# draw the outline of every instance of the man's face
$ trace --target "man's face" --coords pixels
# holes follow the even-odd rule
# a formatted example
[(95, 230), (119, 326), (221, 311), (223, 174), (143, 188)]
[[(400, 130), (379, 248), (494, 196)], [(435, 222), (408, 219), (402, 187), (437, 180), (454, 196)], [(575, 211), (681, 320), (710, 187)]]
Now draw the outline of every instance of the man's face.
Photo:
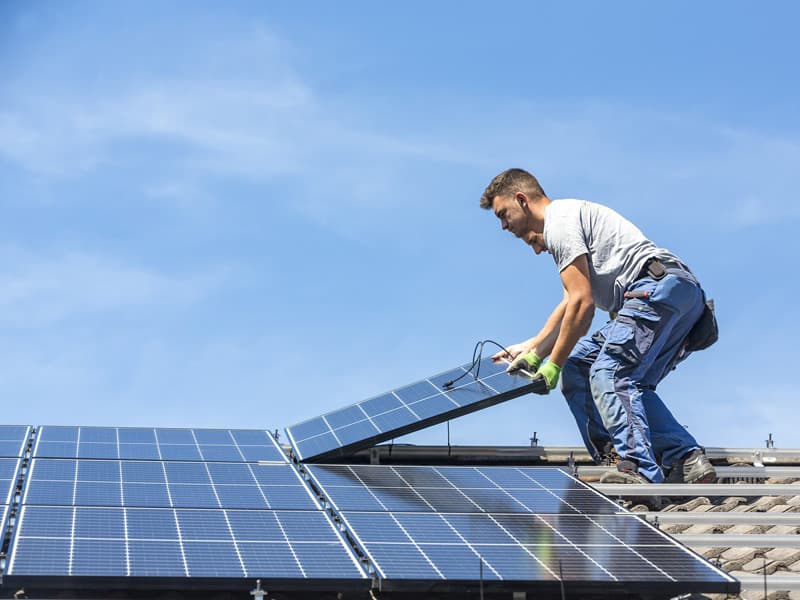
[(527, 206), (527, 198), (522, 194), (502, 196), (495, 196), (492, 203), (493, 210), (496, 216), (500, 221), (503, 230), (507, 230), (532, 247), (537, 254), (547, 250), (542, 233), (534, 231), (533, 219)]

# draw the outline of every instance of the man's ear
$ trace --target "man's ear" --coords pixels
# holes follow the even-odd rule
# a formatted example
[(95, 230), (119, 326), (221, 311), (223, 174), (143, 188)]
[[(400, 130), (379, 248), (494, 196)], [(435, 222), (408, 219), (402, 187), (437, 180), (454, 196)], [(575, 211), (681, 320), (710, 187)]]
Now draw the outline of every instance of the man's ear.
[(525, 211), (528, 207), (528, 200), (525, 194), (521, 192), (515, 194), (515, 199), (520, 207)]

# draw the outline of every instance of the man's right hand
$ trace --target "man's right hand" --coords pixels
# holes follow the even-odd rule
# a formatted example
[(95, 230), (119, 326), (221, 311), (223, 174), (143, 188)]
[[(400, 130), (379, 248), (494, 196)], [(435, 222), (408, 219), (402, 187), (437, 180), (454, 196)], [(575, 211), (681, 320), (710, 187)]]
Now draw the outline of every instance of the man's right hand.
[(533, 351), (531, 351), (523, 354), (520, 354), (514, 359), (506, 370), (507, 373), (512, 375), (523, 369), (532, 375), (536, 374), (537, 371), (542, 363), (542, 359)]
[(525, 342), (508, 346), (506, 349), (496, 353), (492, 357), (493, 363), (498, 363), (506, 361), (512, 361), (522, 354), (529, 352), (530, 348)]

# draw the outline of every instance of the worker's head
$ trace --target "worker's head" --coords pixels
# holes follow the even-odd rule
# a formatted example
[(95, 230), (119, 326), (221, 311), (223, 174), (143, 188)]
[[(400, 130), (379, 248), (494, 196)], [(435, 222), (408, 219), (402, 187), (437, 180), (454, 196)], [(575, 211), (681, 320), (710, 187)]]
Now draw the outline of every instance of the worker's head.
[(544, 207), (550, 202), (535, 177), (524, 169), (512, 168), (497, 175), (487, 187), (480, 199), (480, 207), (492, 211), (500, 221), (502, 229), (509, 231), (529, 245), (538, 253), (546, 250), (543, 237)]

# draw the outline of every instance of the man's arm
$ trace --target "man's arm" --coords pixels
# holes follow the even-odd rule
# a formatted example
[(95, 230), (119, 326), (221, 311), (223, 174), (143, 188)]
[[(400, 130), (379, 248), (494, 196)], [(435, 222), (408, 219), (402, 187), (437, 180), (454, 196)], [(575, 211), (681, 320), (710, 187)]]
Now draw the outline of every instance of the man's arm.
[(507, 352), (501, 351), (492, 356), (496, 363), (505, 358), (506, 359), (512, 360), (519, 355), (533, 351), (541, 358), (547, 357), (551, 351), (555, 343), (558, 336), (567, 303), (567, 292), (565, 288), (563, 299), (555, 308), (548, 318), (540, 332), (533, 337), (514, 345), (508, 347)]
[(571, 264), (561, 271), (561, 277), (566, 296), (566, 303), (560, 329), (550, 355), (550, 361), (562, 368), (566, 360), (579, 338), (588, 333), (594, 314), (594, 301), (591, 288), (587, 255), (584, 254), (575, 259)]

